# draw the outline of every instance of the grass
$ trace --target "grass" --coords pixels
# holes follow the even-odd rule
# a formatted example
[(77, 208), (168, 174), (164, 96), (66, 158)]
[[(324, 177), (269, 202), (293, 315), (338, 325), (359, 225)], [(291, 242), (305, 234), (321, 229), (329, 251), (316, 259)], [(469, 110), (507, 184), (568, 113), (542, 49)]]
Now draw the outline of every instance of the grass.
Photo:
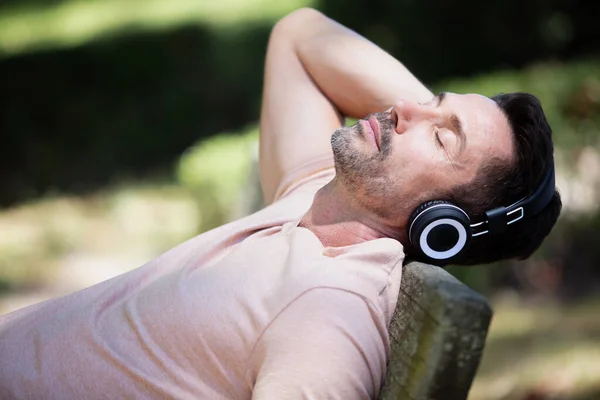
[[(0, 235), (0, 292), (28, 291), (55, 285), (69, 274), (89, 273), (101, 277), (108, 277), (100, 270), (105, 269), (116, 274), (135, 267), (196, 234), (202, 223), (203, 215), (191, 193), (183, 187), (167, 184), (138, 184), (110, 188), (104, 191), (84, 197), (62, 196), (48, 198), (25, 204), (0, 212), (0, 232), (10, 232), (10, 235)], [(98, 279), (83, 277), (82, 281), (74, 286), (93, 284)]]
[(0, 56), (8, 56), (43, 49), (76, 46), (105, 36), (133, 30), (149, 32), (172, 29), (181, 25), (198, 24), (215, 28), (234, 27), (235, 25), (259, 22), (272, 22), (295, 9), (313, 4), (315, 0), (221, 0), (217, 1), (179, 0), (116, 0), (88, 1), (76, 0), (64, 2), (51, 6), (39, 6), (28, 8), (21, 6), (0, 9)]
[(577, 304), (558, 304), (548, 300), (536, 303), (527, 302), (513, 296), (509, 298), (497, 298), (493, 306), (495, 312), (486, 345), (482, 362), (470, 394), (469, 400), (517, 400), (533, 398), (538, 399), (585, 399), (600, 398), (600, 343), (597, 339), (600, 334), (600, 321), (597, 317), (600, 306), (600, 297), (592, 298)]

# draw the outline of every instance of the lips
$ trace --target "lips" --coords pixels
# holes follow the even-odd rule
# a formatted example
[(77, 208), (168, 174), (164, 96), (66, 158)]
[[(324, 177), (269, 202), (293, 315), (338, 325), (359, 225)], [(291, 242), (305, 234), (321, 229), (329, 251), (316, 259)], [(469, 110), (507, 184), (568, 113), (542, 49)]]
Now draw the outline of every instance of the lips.
[(371, 128), (377, 148), (380, 149), (380, 127), (379, 123), (375, 117), (371, 116), (368, 120), (368, 122)]
[(378, 146), (377, 141), (375, 137), (375, 132), (372, 126), (368, 120), (360, 120), (359, 122), (362, 127), (362, 132), (360, 133), (366, 137), (364, 138), (371, 138), (372, 142), (374, 143), (376, 148), (378, 149)]

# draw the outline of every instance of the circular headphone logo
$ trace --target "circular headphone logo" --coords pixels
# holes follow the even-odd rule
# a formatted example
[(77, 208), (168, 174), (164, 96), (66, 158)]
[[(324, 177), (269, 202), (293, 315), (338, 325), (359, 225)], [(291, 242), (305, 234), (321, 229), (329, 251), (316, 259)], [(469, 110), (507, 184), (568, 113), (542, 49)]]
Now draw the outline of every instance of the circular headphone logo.
[[(464, 247), (467, 241), (467, 231), (459, 222), (452, 219), (444, 218), (435, 221), (427, 226), (420, 235), (419, 244), (424, 254), (429, 257), (436, 260), (444, 260), (449, 259), (457, 255)], [(440, 239), (430, 238), (436, 230), (441, 230), (445, 230), (443, 234), (439, 234), (434, 236), (441, 236), (442, 240), (446, 237), (454, 234), (457, 236), (456, 240), (451, 241), (452, 247), (445, 250), (439, 248), (446, 246), (436, 246), (440, 242)], [(432, 248), (433, 245), (439, 249)], [(455, 228), (453, 230), (447, 228)], [(449, 229), (451, 233), (447, 233)]]

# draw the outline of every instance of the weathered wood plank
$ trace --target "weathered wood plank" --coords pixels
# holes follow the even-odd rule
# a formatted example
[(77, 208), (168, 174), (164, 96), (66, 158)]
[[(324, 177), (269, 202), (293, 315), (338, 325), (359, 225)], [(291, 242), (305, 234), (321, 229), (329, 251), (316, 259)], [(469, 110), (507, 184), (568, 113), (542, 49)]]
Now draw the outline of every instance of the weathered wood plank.
[(391, 345), (391, 356), (385, 383), (380, 396), (380, 400), (465, 400), (480, 360), (492, 314), (492, 311), (486, 299), (463, 284), (443, 269), (430, 265), (416, 262), (412, 262), (404, 266), (402, 282), (397, 306), (389, 330)]

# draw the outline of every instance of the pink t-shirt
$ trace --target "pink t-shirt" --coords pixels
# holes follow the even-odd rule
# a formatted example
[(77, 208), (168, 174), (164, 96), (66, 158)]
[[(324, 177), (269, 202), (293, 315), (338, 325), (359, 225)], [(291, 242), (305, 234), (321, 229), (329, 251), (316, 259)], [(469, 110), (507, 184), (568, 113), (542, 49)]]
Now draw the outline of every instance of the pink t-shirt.
[(357, 245), (335, 248), (325, 248), (310, 230), (296, 226), (310, 206), (315, 192), (334, 177), (332, 169), (316, 173), (289, 186), (274, 204), (252, 215), (197, 236), (135, 270), (75, 293), (28, 307), (0, 317), (0, 398), (21, 399), (301, 399), (364, 399), (376, 397), (384, 377), (389, 348), (387, 328), (396, 304), (404, 255), (400, 243), (391, 239), (379, 239)]

